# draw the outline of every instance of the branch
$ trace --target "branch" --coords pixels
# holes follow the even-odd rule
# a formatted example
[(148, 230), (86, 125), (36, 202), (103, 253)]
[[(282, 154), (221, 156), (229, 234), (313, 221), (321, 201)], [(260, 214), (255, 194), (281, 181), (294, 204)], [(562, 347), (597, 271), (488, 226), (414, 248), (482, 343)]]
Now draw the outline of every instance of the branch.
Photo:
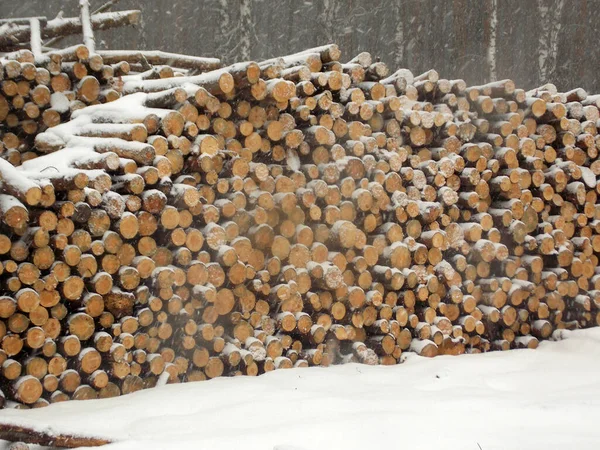
[(94, 11), (93, 11), (92, 15), (93, 15), (105, 12), (107, 11), (113, 6), (120, 1), (118, 0), (111, 0), (104, 4)]

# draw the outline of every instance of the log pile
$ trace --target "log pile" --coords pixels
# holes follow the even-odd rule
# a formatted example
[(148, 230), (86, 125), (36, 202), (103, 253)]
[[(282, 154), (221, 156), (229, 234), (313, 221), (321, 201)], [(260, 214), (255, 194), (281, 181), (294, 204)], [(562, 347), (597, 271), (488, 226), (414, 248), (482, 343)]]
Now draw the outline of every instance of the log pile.
[[(273, 60), (241, 63), (195, 75), (178, 76), (164, 66), (107, 79), (104, 91), (115, 91), (114, 101), (73, 109), (70, 120), (37, 126), (27, 158), (0, 160), (0, 263), (0, 353), (2, 398), (26, 408), (72, 399), (106, 398), (166, 383), (204, 380), (220, 376), (257, 375), (276, 369), (348, 363), (397, 364), (405, 351), (430, 356), (535, 347), (557, 329), (600, 325), (600, 229), (598, 135), (600, 97), (578, 89), (562, 93), (549, 84), (525, 93), (508, 79), (478, 86), (441, 78), (434, 69), (415, 77), (407, 68), (393, 72), (365, 52), (343, 63), (337, 45), (328, 45)], [(113, 57), (133, 65), (156, 55), (103, 53), (103, 64)]]
[(10, 60), (4, 60), (1, 82), (0, 115), (3, 131), (2, 141), (0, 145), (0, 156), (14, 165), (18, 165), (37, 156), (33, 143), (35, 136), (46, 129), (69, 120), (72, 112), (89, 105), (113, 100), (120, 97), (119, 93), (107, 84), (115, 74), (115, 69), (129, 72), (129, 65), (125, 62), (114, 66), (105, 64), (100, 56), (91, 60), (89, 49), (81, 44), (68, 49), (63, 53), (52, 53), (46, 64), (38, 62), (30, 50), (22, 50)]
[[(90, 105), (114, 101), (121, 96), (120, 90), (113, 88), (114, 81), (137, 69), (144, 71), (136, 76), (146, 79), (180, 76), (193, 72), (200, 72), (220, 67), (220, 60), (213, 58), (201, 58), (161, 52), (105, 51), (95, 49), (95, 44), (91, 29), (103, 29), (138, 24), (140, 15), (138, 10), (110, 12), (103, 12), (114, 0), (90, 15), (84, 15), (80, 18), (58, 18), (47, 21), (43, 18), (5, 19), (0, 26), (0, 59), (3, 69), (0, 73), (0, 119), (2, 134), (0, 145), (0, 156), (16, 166), (38, 156), (33, 142), (36, 135), (51, 127), (69, 121), (73, 112)], [(84, 43), (61, 49), (51, 48), (42, 45), (42, 38), (50, 39), (45, 45), (52, 44), (54, 40), (82, 31), (82, 23), (86, 24), (86, 17), (90, 27), (84, 29)], [(82, 6), (87, 6), (87, 2), (82, 2)]]

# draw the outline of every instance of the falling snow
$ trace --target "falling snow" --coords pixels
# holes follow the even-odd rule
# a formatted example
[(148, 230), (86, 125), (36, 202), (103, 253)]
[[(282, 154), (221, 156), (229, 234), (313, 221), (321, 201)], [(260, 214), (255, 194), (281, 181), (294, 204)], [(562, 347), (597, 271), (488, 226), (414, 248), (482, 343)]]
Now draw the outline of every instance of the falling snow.
[[(143, 24), (137, 29), (98, 32), (97, 41), (102, 47), (152, 49), (219, 58), (226, 62), (263, 59), (293, 53), (309, 47), (336, 41), (347, 59), (362, 51), (370, 51), (392, 67), (405, 66), (417, 74), (434, 67), (445, 78), (463, 78), (470, 84), (479, 84), (494, 79), (512, 78), (521, 87), (529, 89), (553, 81), (562, 91), (579, 85), (590, 92), (600, 92), (600, 80), (596, 75), (594, 62), (600, 60), (600, 47), (596, 42), (600, 24), (595, 18), (592, 2), (586, 10), (584, 1), (562, 0), (500, 1), (496, 0), (428, 1), (409, 0), (364, 2), (344, 0), (319, 0), (298, 2), (294, 0), (261, 1), (251, 0), (223, 0), (204, 2), (193, 0), (170, 0), (166, 11), (162, 0), (148, 0), (133, 6), (143, 9)], [(61, 0), (23, 0), (19, 1), (0, 1), (0, 17), (25, 16), (32, 12), (52, 18), (62, 9), (65, 15), (78, 15), (77, 2)], [(103, 4), (103, 0), (91, 0), (92, 8)]]

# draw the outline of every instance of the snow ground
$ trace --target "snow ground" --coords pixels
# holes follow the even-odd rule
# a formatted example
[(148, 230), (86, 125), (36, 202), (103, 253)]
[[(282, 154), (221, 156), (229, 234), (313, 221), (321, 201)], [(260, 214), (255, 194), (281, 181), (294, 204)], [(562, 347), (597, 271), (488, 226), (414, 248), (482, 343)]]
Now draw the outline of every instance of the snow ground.
[(537, 350), (520, 350), (454, 357), (446, 356), (427, 359), (412, 355), (402, 364), (394, 367), (350, 365), (322, 368), (279, 370), (260, 377), (219, 378), (211, 381), (166, 386), (108, 400), (61, 403), (37, 410), (0, 410), (0, 420), (41, 428), (106, 436), (121, 441), (102, 448), (111, 449), (177, 449), (312, 450), (393, 449), (424, 450), (597, 449), (600, 439), (600, 328), (563, 333), (566, 339), (556, 342), (543, 342)]

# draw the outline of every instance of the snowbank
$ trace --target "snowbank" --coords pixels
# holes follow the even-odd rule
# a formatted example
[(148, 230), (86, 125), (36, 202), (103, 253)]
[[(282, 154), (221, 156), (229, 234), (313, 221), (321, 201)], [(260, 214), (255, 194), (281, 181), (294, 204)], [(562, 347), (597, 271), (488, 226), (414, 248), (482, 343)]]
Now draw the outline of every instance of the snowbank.
[(576, 449), (597, 449), (600, 438), (597, 420), (600, 415), (600, 328), (563, 333), (567, 339), (557, 342), (542, 342), (539, 349), (426, 359), (411, 355), (404, 364), (392, 367), (356, 365), (275, 371), (261, 377), (219, 378), (212, 381), (166, 386), (108, 400), (61, 403), (37, 411), (5, 410), (0, 412), (1, 420), (42, 428), (107, 436), (122, 441), (103, 448), (112, 449), (233, 449), (258, 450), (369, 449), (376, 448), (418, 450), (427, 449), (443, 450)]

